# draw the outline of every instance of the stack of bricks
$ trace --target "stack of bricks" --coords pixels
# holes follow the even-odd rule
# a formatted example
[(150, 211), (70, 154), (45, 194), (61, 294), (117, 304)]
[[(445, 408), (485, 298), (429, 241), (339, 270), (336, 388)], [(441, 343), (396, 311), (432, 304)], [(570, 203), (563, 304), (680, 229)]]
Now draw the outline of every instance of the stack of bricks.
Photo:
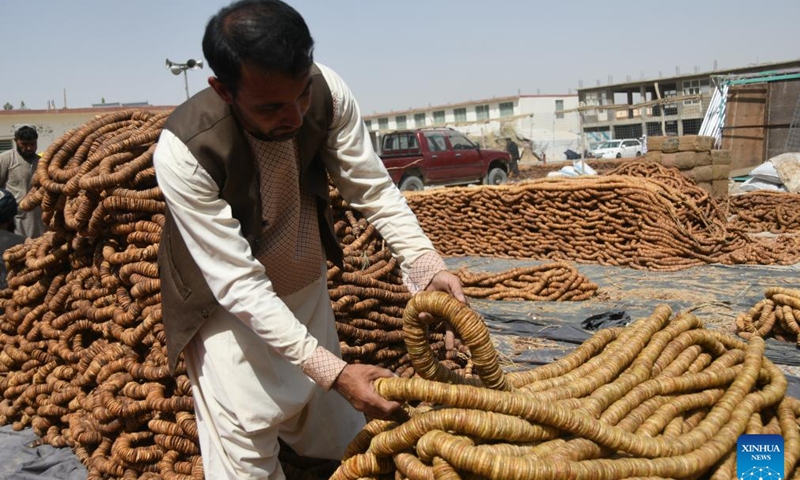
[(648, 153), (644, 156), (647, 160), (659, 162), (666, 167), (674, 167), (679, 169), (683, 175), (695, 181), (699, 187), (703, 188), (715, 197), (722, 197), (727, 195), (728, 191), (731, 160), (730, 152), (726, 150), (713, 150), (714, 138), (706, 136), (688, 135), (677, 137), (647, 137), (647, 144)]

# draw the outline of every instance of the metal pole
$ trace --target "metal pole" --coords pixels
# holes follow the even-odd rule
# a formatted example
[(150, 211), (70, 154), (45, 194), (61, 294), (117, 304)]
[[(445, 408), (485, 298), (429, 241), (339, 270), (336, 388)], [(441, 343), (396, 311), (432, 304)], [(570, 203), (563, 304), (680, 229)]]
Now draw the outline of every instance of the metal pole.
[(183, 74), (185, 82), (185, 87), (187, 101), (190, 97), (189, 93), (188, 80), (187, 69), (184, 68), (183, 70)]

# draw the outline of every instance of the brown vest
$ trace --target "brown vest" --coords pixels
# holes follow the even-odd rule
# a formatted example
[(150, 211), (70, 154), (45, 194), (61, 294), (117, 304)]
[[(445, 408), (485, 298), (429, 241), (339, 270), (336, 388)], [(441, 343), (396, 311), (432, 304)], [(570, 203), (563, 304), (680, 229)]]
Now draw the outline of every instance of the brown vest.
[[(233, 217), (240, 222), (243, 235), (254, 250), (262, 230), (261, 210), (262, 206), (255, 162), (243, 132), (228, 106), (211, 88), (207, 88), (177, 108), (170, 116), (164, 127), (182, 141), (220, 188), (220, 197), (230, 204)], [(210, 290), (199, 268), (188, 250), (167, 207), (165, 224), (159, 249), (159, 256), (163, 317), (170, 370), (174, 373), (180, 354), (207, 319), (226, 314)], [(322, 240), (328, 259), (341, 265), (342, 253), (334, 234), (328, 187), (327, 173), (322, 162), (321, 153), (333, 115), (333, 104), (329, 87), (318, 68), (314, 66), (312, 70), (312, 102), (297, 137), (297, 146), (300, 163), (301, 188), (317, 197)]]

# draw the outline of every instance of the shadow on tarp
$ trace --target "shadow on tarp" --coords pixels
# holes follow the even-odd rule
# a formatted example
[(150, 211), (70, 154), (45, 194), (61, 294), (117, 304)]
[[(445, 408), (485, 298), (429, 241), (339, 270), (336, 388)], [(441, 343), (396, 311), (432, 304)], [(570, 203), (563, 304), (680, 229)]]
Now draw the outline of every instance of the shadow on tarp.
[(30, 428), (15, 432), (10, 425), (0, 427), (0, 479), (5, 480), (86, 480), (88, 471), (69, 448), (57, 448), (47, 445), (30, 446), (40, 439)]
[[(708, 328), (722, 330), (734, 335), (735, 316), (747, 311), (764, 297), (765, 289), (773, 286), (800, 289), (800, 270), (795, 266), (708, 265), (675, 272), (655, 272), (589, 264), (573, 264), (583, 274), (599, 286), (598, 295), (591, 300), (571, 302), (496, 301), (470, 298), (470, 306), (483, 316), (507, 370), (527, 369), (546, 364), (564, 356), (594, 333), (580, 326), (588, 317), (624, 313), (634, 320), (649, 317), (658, 305), (669, 305), (675, 313), (690, 311), (703, 321)], [(455, 257), (445, 259), (451, 271), (464, 267), (474, 272), (496, 272), (546, 263), (541, 261), (470, 257)], [(768, 339), (765, 355), (776, 364), (800, 366), (800, 355), (795, 344)], [(789, 395), (800, 398), (800, 378), (789, 376)], [(520, 341), (523, 338), (544, 340), (539, 344)]]

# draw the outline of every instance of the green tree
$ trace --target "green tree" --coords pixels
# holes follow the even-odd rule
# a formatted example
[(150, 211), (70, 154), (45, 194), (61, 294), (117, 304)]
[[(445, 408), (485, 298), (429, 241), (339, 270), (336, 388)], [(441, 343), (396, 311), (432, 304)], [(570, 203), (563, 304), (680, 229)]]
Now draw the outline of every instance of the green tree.
[(23, 101), (21, 101), (20, 104), (20, 108), (21, 110), (25, 110), (26, 108), (25, 102)]
[(13, 110), (13, 108), (14, 108), (12, 104), (8, 102), (6, 102), (3, 107), (4, 110)]

